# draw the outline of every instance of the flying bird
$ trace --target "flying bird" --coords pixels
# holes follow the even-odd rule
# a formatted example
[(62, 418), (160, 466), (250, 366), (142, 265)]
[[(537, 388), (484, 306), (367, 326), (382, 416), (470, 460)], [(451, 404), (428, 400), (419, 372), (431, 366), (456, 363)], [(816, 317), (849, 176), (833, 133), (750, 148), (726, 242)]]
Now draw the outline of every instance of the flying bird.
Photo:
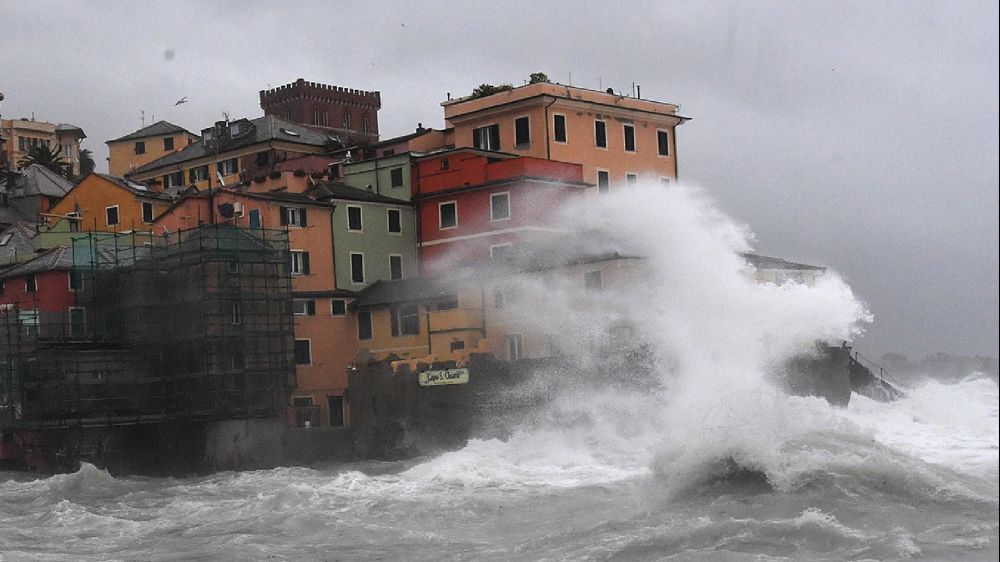
[(187, 96), (185, 96), (183, 97), (175, 103), (175, 106), (182, 104), (187, 102)]

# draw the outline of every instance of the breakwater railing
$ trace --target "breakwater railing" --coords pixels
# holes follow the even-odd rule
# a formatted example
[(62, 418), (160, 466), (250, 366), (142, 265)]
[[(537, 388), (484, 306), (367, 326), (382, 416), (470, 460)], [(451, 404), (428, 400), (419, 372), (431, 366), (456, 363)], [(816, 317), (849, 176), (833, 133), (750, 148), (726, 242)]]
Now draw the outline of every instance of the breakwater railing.
[(854, 360), (869, 369), (873, 374), (877, 371), (880, 382), (887, 382), (899, 388), (907, 388), (909, 387), (890, 376), (883, 367), (865, 357), (858, 351), (854, 349)]

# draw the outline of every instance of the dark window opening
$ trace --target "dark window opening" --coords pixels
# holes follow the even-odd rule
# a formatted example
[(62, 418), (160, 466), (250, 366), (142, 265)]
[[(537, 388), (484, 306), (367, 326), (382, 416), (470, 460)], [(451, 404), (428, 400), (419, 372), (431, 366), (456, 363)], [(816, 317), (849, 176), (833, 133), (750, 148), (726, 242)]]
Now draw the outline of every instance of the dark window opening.
[(344, 418), (344, 396), (328, 396), (328, 407), (329, 425), (332, 427), (342, 427), (345, 425)]
[(396, 209), (389, 209), (387, 211), (388, 233), (401, 233), (401, 212)]
[(401, 187), (404, 185), (403, 176), (403, 168), (395, 168), (390, 171), (390, 180), (391, 187)]
[(372, 321), (372, 313), (368, 310), (358, 312), (357, 316), (358, 320), (358, 336), (359, 340), (369, 340), (373, 338)]
[(449, 228), (457, 226), (457, 203), (451, 202), (453, 203), (444, 203), (439, 206), (439, 228)]
[(624, 147), (625, 151), (631, 152), (635, 152), (636, 148), (635, 141), (635, 130), (634, 126), (630, 125), (624, 125)]
[(389, 257), (390, 263), (390, 280), (397, 280), (403, 278), (402, 263), (402, 257), (400, 256), (393, 255)]
[(364, 283), (365, 279), (364, 270), (364, 256), (360, 253), (352, 253), (350, 257), (351, 261), (351, 279), (353, 283)]
[(348, 230), (360, 231), (363, 229), (362, 220), (362, 209), (359, 207), (352, 207), (347, 207), (348, 223)]
[(165, 151), (169, 151), (174, 150), (174, 138), (172, 137), (168, 137), (163, 139), (163, 146)]
[(566, 119), (565, 115), (554, 115), (554, 140), (557, 142), (567, 142)]
[(342, 299), (332, 299), (331, 302), (331, 315), (336, 316), (342, 316), (346, 315), (346, 301)]
[(607, 136), (606, 123), (602, 121), (595, 121), (595, 146), (603, 148), (607, 148)]
[(669, 136), (667, 131), (657, 131), (657, 135), (658, 153), (661, 156), (669, 156)]
[(142, 219), (144, 223), (152, 223), (154, 219), (153, 210), (153, 204), (149, 202), (141, 202), (142, 214)]
[(473, 146), (478, 149), (500, 151), (500, 134), (499, 125), (494, 124), (488, 126), (477, 128), (473, 130)]
[(526, 147), (530, 145), (530, 122), (528, 117), (521, 117), (514, 120), (515, 129), (515, 147)]
[(598, 189), (599, 193), (603, 194), (609, 192), (609, 187), (610, 181), (609, 176), (609, 172), (605, 171), (598, 171)]
[(294, 356), (295, 364), (300, 365), (307, 365), (311, 363), (311, 349), (310, 340), (295, 340), (294, 345)]
[(145, 145), (144, 141), (137, 141), (134, 145), (134, 150), (135, 154), (144, 154), (145, 152)]

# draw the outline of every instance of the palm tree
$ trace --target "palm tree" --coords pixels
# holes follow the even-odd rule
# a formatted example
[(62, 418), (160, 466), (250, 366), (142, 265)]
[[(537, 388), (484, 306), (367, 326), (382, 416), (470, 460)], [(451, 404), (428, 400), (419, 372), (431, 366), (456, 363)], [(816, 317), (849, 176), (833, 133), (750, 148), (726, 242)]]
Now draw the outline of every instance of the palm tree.
[(23, 169), (33, 164), (37, 164), (49, 169), (61, 175), (66, 175), (68, 166), (63, 160), (59, 152), (58, 148), (51, 149), (44, 145), (40, 144), (30, 148), (22, 159), (17, 163), (18, 169)]
[(88, 149), (81, 149), (79, 152), (79, 177), (82, 178), (93, 172), (96, 166), (93, 156), (92, 151)]

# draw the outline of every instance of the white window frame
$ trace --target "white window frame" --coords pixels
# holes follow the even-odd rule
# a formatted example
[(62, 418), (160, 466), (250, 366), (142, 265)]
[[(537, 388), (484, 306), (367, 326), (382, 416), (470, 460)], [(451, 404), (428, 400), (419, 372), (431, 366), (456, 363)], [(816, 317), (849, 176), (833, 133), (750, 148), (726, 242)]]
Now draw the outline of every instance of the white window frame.
[[(364, 228), (363, 207), (356, 205), (346, 205), (347, 223), (347, 228), (348, 232), (360, 233), (364, 233)], [(350, 214), (350, 209), (357, 209), (360, 223), (360, 228), (356, 229), (351, 229)]]
[[(105, 208), (105, 214), (106, 222), (108, 227), (121, 225), (121, 218), (119, 205), (112, 205)], [(108, 220), (108, 211), (111, 209), (115, 209), (116, 215), (116, 222), (112, 224)]]
[[(657, 128), (656, 131), (657, 138), (656, 140), (657, 154), (659, 158), (670, 158), (671, 156), (670, 144), (671, 138), (671, 133), (670, 129)], [(667, 154), (661, 154), (659, 150), (659, 133), (661, 132), (665, 133), (667, 138)]]
[[(292, 299), (292, 310), (293, 316), (308, 316), (308, 302), (312, 299)], [(297, 308), (301, 304), (302, 309), (301, 311)]]
[[(610, 193), (611, 175), (609, 169), (595, 168), (595, 182), (598, 190), (598, 194)], [(607, 184), (607, 192), (601, 192), (600, 181), (600, 176), (602, 172), (606, 174), (608, 179)]]
[[(330, 304), (330, 308), (331, 316), (336, 317), (347, 317), (347, 303), (346, 299), (331, 299)], [(340, 314), (333, 312), (333, 306), (334, 302), (342, 302), (343, 304), (344, 312)]]
[[(490, 222), (498, 222), (511, 220), (512, 211), (511, 208), (511, 199), (509, 191), (505, 191), (501, 192), (490, 193)], [(494, 197), (502, 196), (506, 196), (507, 204), (507, 216), (498, 218), (494, 215)]]
[[(598, 149), (607, 151), (610, 143), (609, 132), (607, 121), (603, 119), (594, 119), (594, 140), (595, 142), (594, 147)], [(605, 139), (605, 146), (600, 146), (597, 142), (597, 125), (598, 121), (604, 125)]]
[(304, 261), (302, 256), (307, 253), (305, 250), (293, 249), (289, 250), (291, 256), (290, 265), (290, 274), (293, 276), (303, 276), (307, 274), (303, 272)]
[[(386, 210), (387, 224), (386, 222), (387, 230), (387, 234), (395, 236), (402, 236), (402, 214), (400, 209), (395, 209), (390, 208)], [(399, 231), (395, 232), (391, 230), (391, 222), (389, 217), (394, 211), (398, 217)]]
[[(459, 212), (458, 207), (457, 200), (451, 200), (438, 203), (439, 211), (438, 215), (439, 223), (439, 230), (448, 230), (457, 228), (459, 225)], [(446, 227), (442, 225), (442, 217), (441, 208), (444, 206), (449, 204), (454, 205), (455, 211), (454, 215), (455, 217), (455, 224), (452, 226), (448, 226)]]
[[(403, 268), (403, 258), (401, 254), (388, 254), (389, 264), (389, 280), (404, 279)], [(393, 258), (398, 258), (399, 262), (399, 269), (400, 275), (397, 279), (392, 277), (392, 268)]]
[(295, 348), (293, 342), (293, 359), (295, 367), (300, 367), (309, 366), (313, 365), (313, 356), (311, 346), (311, 338), (295, 338), (294, 341), (295, 342), (303, 341), (308, 342), (309, 354), (309, 363), (298, 363), (295, 354)]
[[(636, 154), (638, 150), (638, 145), (637, 132), (636, 128), (634, 124), (627, 123), (623, 123), (622, 131), (623, 133), (623, 137), (622, 142), (623, 152), (630, 154)], [(632, 130), (633, 150), (628, 150), (626, 143), (627, 137), (625, 131), (629, 128), (633, 129)]]
[[(349, 272), (351, 279), (351, 283), (354, 285), (363, 285), (367, 278), (365, 270), (366, 266), (363, 252), (350, 252), (349, 265)], [(361, 281), (356, 281), (354, 277), (354, 262), (353, 257), (357, 255), (361, 256)]]
[[(515, 333), (509, 333), (504, 336), (508, 358), (510, 361), (522, 359), (524, 357), (523, 346), (523, 339), (521, 334)], [(512, 343), (514, 348), (516, 349), (516, 353), (511, 353)]]
[[(151, 224), (155, 219), (155, 210), (152, 202), (140, 201), (140, 210), (141, 218), (144, 224)], [(147, 222), (145, 214), (145, 209), (148, 207), (150, 211), (150, 218)]]
[[(403, 166), (397, 166), (389, 169), (390, 181), (390, 188), (396, 188), (405, 187), (405, 175)], [(398, 171), (400, 176), (400, 185), (393, 185), (392, 173)]]
[[(531, 123), (531, 119), (529, 114), (517, 115), (512, 119), (513, 147), (516, 150), (530, 149), (532, 144)], [(528, 142), (519, 144), (517, 142), (517, 121), (520, 119), (528, 119)]]
[[(224, 160), (220, 161), (217, 166), (217, 170), (223, 177), (236, 174), (239, 172), (239, 165), (238, 158), (231, 158)], [(229, 163), (232, 163), (232, 169), (230, 170)]]
[[(247, 217), (247, 224), (249, 228), (258, 229), (263, 229), (263, 220), (262, 213), (260, 208), (253, 208), (248, 210)], [(253, 218), (256, 214), (258, 226), (253, 226)]]
[[(563, 145), (568, 144), (568, 118), (566, 114), (562, 113), (553, 113), (553, 119), (552, 128), (553, 126), (552, 142)], [(556, 140), (555, 130), (556, 130), (555, 124), (555, 120), (556, 116), (562, 116), (564, 123), (564, 131), (566, 135), (566, 140), (562, 141)]]
[[(486, 142), (485, 144), (489, 144), (489, 136), (488, 132), (489, 128), (496, 126), (498, 131), (498, 147), (489, 147), (481, 146), (485, 143), (480, 142), (479, 150), (496, 151), (502, 151), (502, 136), (500, 132), (499, 122), (492, 122), (494, 123), (485, 124), (478, 127), (473, 127), (473, 134), (475, 135), (476, 131), (487, 129)], [(473, 140), (473, 147), (475, 147), (475, 137)]]
[(287, 213), (286, 218), (287, 227), (303, 228), (301, 218), (302, 214), (306, 209), (302, 207), (284, 207)]

